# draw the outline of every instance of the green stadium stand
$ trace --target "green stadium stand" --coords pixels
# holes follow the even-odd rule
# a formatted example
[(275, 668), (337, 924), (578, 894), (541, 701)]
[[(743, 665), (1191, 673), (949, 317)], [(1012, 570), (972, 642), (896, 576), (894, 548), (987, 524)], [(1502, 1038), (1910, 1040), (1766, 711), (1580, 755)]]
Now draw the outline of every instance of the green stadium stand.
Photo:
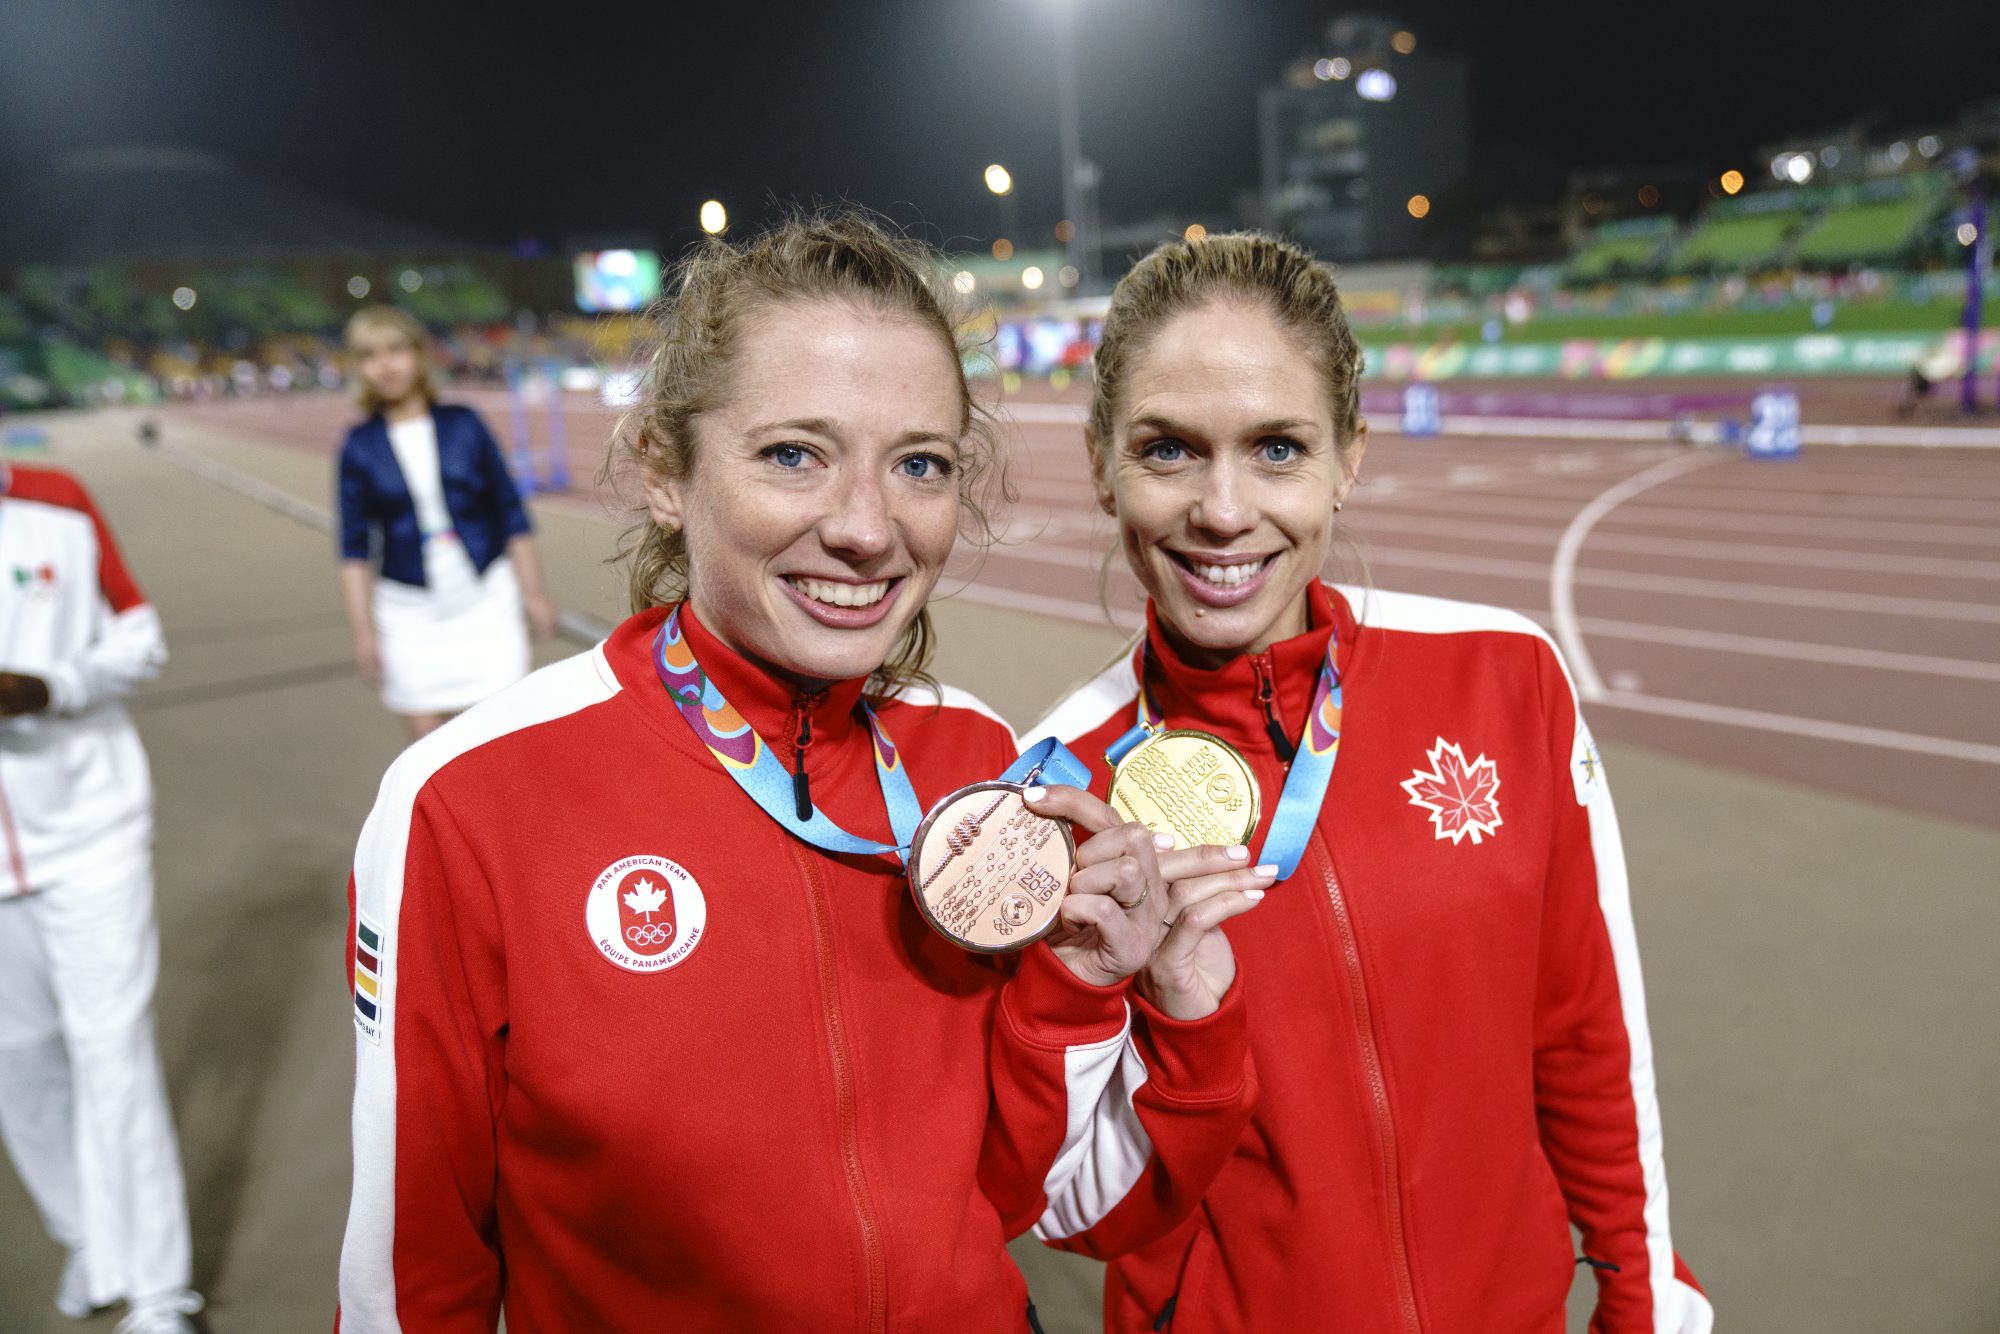
[(1574, 256), (1564, 274), (1572, 282), (1589, 282), (1629, 273), (1644, 272), (1653, 268), (1667, 238), (1659, 235), (1647, 236), (1595, 236)]
[(1710, 214), (1693, 228), (1671, 258), (1670, 267), (1677, 272), (1695, 272), (1711, 268), (1750, 269), (1777, 262), (1789, 236), (1805, 221), (1805, 214), (1798, 210), (1772, 211), (1751, 214), (1723, 215)]
[(1918, 239), (1920, 229), (1934, 218), (1940, 203), (1934, 195), (1918, 195), (1912, 198), (1857, 204), (1827, 211), (1802, 234), (1795, 248), (1794, 259), (1806, 264), (1833, 264), (1891, 260), (1902, 257)]

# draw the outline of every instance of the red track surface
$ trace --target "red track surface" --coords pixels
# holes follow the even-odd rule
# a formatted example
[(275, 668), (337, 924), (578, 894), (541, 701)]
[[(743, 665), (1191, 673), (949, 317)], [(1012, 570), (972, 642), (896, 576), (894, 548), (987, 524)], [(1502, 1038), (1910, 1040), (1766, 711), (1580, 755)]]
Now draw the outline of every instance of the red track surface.
[[(1600, 737), (1991, 826), (2000, 826), (2000, 449), (1883, 448), (1817, 448), (1790, 462), (1717, 458), (1621, 502), (1591, 528), (1574, 565), (1576, 628), (1606, 690), (1588, 709)], [(1564, 529), (1605, 490), (1688, 449), (1613, 441), (1403, 437), (1379, 430), (1363, 485), (1346, 512), (1357, 545), (1328, 570), (1343, 581), (1506, 605), (1552, 624), (1552, 569)], [(1012, 399), (1012, 466), (1020, 495), (999, 548), (959, 558), (943, 590), (965, 599), (1102, 624), (1097, 577), (1112, 528), (1092, 505), (1079, 429), (1083, 396), (1030, 391)], [(331, 452), (352, 412), (334, 398), (293, 398), (178, 410), (243, 435)], [(1808, 383), (1804, 420), (1881, 423), (1893, 389), (1879, 381)], [(575, 494), (589, 497), (615, 413), (576, 405), (564, 414)], [(1137, 586), (1116, 560), (1104, 586), (1119, 624), (1136, 624)], [(466, 395), (511, 442), (505, 396), (476, 390)], [(536, 445), (544, 444), (545, 410), (529, 414)]]

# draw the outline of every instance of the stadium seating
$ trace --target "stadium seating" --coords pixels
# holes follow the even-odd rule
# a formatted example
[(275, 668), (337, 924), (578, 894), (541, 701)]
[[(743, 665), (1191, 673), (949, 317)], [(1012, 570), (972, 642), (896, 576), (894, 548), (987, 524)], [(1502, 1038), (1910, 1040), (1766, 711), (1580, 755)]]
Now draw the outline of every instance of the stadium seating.
[(1921, 229), (1935, 217), (1938, 205), (1935, 198), (1919, 195), (1911, 198), (1863, 203), (1828, 211), (1801, 235), (1794, 253), (1797, 261), (1807, 264), (1833, 264), (1891, 260), (1902, 257), (1918, 240)]
[(1693, 228), (1671, 258), (1670, 267), (1677, 272), (1687, 273), (1715, 269), (1752, 270), (1778, 262), (1788, 237), (1806, 220), (1801, 210), (1772, 210), (1755, 213), (1728, 215), (1711, 213)]
[(1624, 275), (1651, 272), (1656, 268), (1661, 253), (1676, 231), (1672, 219), (1641, 219), (1633, 223), (1613, 223), (1596, 229), (1575, 255), (1565, 271), (1566, 280), (1575, 283), (1593, 282)]

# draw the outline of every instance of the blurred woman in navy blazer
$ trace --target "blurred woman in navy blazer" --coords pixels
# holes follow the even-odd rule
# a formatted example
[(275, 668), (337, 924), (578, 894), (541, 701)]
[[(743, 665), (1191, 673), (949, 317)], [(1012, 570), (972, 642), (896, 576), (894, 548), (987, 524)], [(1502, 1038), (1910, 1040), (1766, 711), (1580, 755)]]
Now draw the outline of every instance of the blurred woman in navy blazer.
[(556, 615), (543, 590), (531, 525), (497, 444), (477, 414), (467, 407), (438, 404), (423, 329), (406, 311), (380, 306), (361, 310), (350, 321), (345, 335), (366, 420), (350, 430), (342, 447), (338, 473), (342, 592), (358, 667), (416, 740), (455, 714), (527, 674), (529, 651), (524, 617), (541, 639), (552, 633)]

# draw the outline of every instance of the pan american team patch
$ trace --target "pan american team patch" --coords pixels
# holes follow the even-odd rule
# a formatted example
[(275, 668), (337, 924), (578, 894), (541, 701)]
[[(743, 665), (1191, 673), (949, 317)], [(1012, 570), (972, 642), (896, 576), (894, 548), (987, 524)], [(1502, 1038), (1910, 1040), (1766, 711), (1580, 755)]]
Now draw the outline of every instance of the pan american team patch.
[(382, 960), (386, 946), (385, 934), (357, 911), (354, 946), (353, 1004), (356, 1028), (371, 1042), (380, 1044), (383, 1015), (386, 1008), (386, 990)]

